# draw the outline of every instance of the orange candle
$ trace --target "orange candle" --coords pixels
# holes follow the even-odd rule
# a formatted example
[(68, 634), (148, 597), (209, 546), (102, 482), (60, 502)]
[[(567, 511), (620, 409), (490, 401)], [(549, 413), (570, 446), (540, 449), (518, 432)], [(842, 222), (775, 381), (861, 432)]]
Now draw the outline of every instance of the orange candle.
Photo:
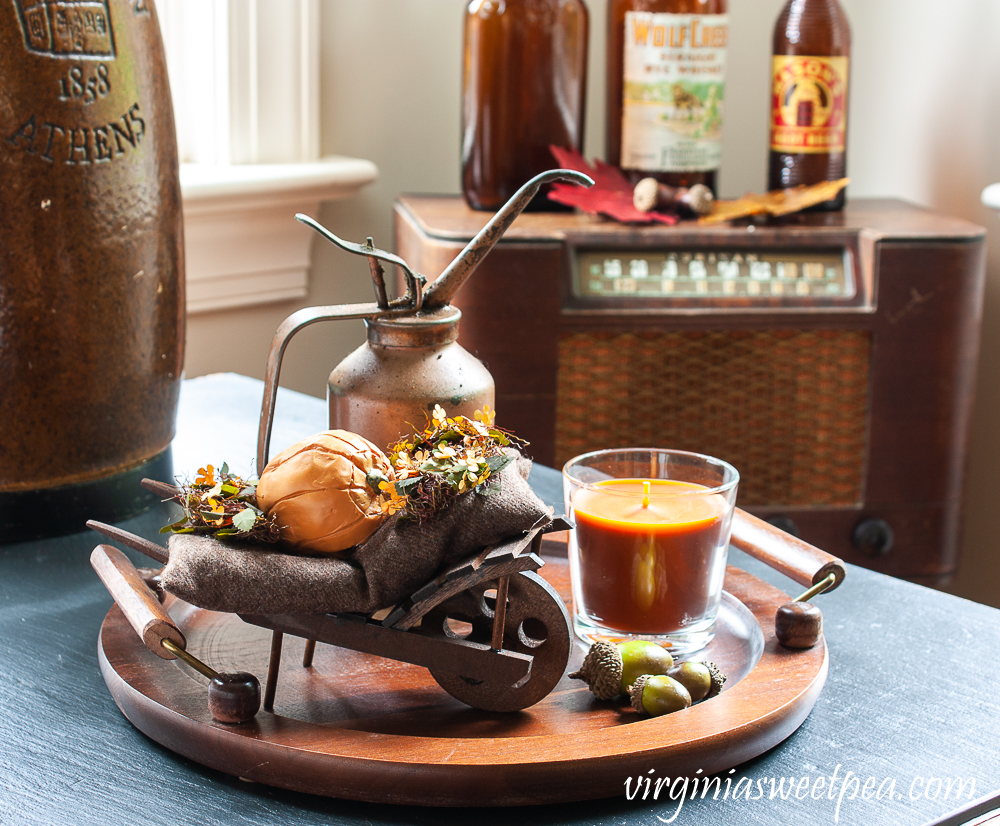
[(717, 493), (699, 493), (710, 489), (698, 484), (667, 480), (612, 479), (575, 491), (573, 504), (581, 577), (581, 596), (590, 620), (632, 634), (661, 634), (678, 632), (714, 611), (720, 588), (713, 586), (722, 575), (719, 549), (726, 520), (727, 498)]

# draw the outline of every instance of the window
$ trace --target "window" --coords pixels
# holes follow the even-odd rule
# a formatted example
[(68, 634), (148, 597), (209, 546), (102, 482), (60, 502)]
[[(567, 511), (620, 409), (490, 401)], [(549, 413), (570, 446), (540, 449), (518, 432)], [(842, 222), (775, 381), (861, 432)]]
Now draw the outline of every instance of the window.
[(319, 158), (319, 0), (159, 0), (158, 9), (174, 103), (183, 190), (189, 313), (303, 298), (307, 295), (311, 234), (293, 221), (294, 212), (316, 213), (322, 200), (348, 197), (375, 178), (377, 171), (371, 162), (347, 158)]

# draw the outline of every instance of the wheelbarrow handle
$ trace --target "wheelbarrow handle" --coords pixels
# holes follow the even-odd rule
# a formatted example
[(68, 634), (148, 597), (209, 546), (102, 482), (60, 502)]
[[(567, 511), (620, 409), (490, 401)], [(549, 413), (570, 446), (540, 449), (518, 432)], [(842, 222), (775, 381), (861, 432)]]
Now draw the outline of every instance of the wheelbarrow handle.
[[(169, 554), (167, 549), (148, 540), (117, 527), (95, 520), (88, 520), (86, 524), (89, 528), (111, 540), (118, 542), (130, 548), (139, 552), (163, 565), (167, 564), (169, 560)], [(160, 496), (163, 488), (168, 488), (179, 494), (179, 490), (148, 479), (143, 479), (141, 485)]]
[(115, 547), (101, 544), (97, 546), (91, 554), (91, 564), (129, 623), (149, 650), (161, 658), (169, 660), (176, 659), (176, 655), (163, 646), (163, 641), (168, 640), (182, 650), (186, 648), (186, 640), (128, 558)]

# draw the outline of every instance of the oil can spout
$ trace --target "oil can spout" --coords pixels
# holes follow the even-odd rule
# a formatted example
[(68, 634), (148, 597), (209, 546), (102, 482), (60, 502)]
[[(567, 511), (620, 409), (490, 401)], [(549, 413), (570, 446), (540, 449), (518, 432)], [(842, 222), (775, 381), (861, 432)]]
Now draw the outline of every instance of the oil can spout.
[(595, 183), (588, 175), (569, 169), (556, 169), (539, 174), (522, 186), (469, 243), (456, 258), (427, 289), (424, 296), (424, 309), (431, 310), (447, 305), (465, 281), (534, 196), (542, 185), (561, 180), (588, 187)]

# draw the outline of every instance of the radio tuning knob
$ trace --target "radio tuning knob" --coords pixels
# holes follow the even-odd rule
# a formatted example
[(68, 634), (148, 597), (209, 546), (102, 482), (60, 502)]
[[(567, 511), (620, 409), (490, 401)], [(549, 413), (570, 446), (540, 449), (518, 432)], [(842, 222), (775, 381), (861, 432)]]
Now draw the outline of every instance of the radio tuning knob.
[(869, 557), (880, 557), (886, 555), (892, 549), (894, 541), (894, 533), (890, 525), (885, 520), (878, 518), (867, 518), (862, 520), (855, 526), (852, 536), (852, 542), (855, 548), (863, 554)]
[(765, 521), (777, 528), (797, 538), (801, 538), (800, 530), (795, 522), (787, 516), (779, 515), (768, 517)]

